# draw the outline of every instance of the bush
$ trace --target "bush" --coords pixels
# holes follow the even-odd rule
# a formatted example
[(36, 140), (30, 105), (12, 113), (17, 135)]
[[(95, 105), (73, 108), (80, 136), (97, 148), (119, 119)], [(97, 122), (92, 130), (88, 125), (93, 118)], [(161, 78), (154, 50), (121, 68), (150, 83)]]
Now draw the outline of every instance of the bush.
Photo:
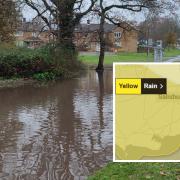
[(68, 49), (63, 48), (52, 44), (47, 45), (37, 49), (18, 48), (11, 45), (12, 46), (6, 45), (0, 45), (0, 77), (8, 78), (17, 77), (33, 77), (34, 79), (41, 80), (51, 80), (56, 78), (57, 77), (71, 77), (75, 74), (81, 69), (83, 68), (82, 64), (77, 60), (78, 54), (72, 52)]
[(52, 72), (43, 72), (45, 73), (41, 73), (35, 74), (33, 75), (33, 79), (40, 81), (44, 81), (55, 80), (56, 78), (56, 74)]
[(53, 70), (53, 64), (51, 59), (50, 58), (49, 52), (44, 50), (45, 49), (40, 49), (34, 50), (22, 48), (9, 48), (3, 47), (5, 48), (0, 47), (0, 76), (6, 77), (19, 76), (23, 77), (27, 77), (31, 76), (36, 73), (41, 73), (49, 71), (51, 71), (52, 68)]

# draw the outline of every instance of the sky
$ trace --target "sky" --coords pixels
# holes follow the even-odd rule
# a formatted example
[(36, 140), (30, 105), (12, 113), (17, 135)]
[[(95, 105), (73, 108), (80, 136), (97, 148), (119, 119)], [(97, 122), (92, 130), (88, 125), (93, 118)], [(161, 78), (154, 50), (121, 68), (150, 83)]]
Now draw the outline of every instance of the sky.
[(35, 17), (36, 15), (35, 11), (34, 11), (28, 7), (24, 7), (23, 11), (22, 14), (23, 12), (23, 17), (26, 18), (27, 22), (28, 21)]
[[(29, 21), (33, 19), (37, 14), (35, 11), (28, 7), (25, 7), (23, 10), (23, 17), (26, 18), (27, 21)], [(129, 20), (134, 20), (134, 16), (136, 16), (136, 21), (138, 21), (138, 22), (143, 20), (144, 18), (142, 14), (140, 13), (134, 13), (136, 14), (132, 13), (122, 13), (122, 12), (120, 13), (124, 15), (122, 16), (126, 16)], [(93, 19), (91, 16), (90, 20), (93, 22), (98, 22), (98, 21), (97, 19)], [(84, 23), (85, 21), (86, 23), (87, 19), (89, 19), (89, 16), (86, 16), (83, 20)]]
[[(141, 21), (143, 18), (142, 13), (134, 13), (136, 14), (128, 13), (123, 11), (123, 12), (120, 10), (118, 10), (118, 13), (122, 15), (127, 17), (128, 20), (134, 20), (134, 17), (136, 17), (136, 21)], [(29, 21), (37, 15), (35, 11), (30, 8), (31, 7), (25, 6), (27, 7), (24, 7), (23, 12), (23, 16), (27, 19), (25, 20)], [(107, 1), (106, 0), (104, 1), (106, 5), (109, 5), (114, 4), (119, 0), (115, 0)], [(89, 0), (85, 0), (83, 1), (87, 3), (85, 4), (84, 3), (84, 7), (85, 9), (88, 5), (87, 4), (89, 4)], [(86, 16), (83, 20), (83, 22), (87, 21), (88, 18)], [(92, 22), (97, 22), (97, 19), (92, 19), (91, 17)]]
[[(125, 10), (118, 10), (117, 13), (118, 13), (126, 18), (131, 21), (133, 21), (140, 22), (144, 20), (144, 13), (140, 12), (140, 14), (138, 11), (138, 13), (123, 11)], [(25, 20), (29, 21), (36, 16), (36, 12), (29, 7), (24, 7), (23, 12), (23, 16), (27, 19)], [(88, 20), (86, 19), (90, 19), (92, 23), (98, 23), (98, 22), (97, 18), (94, 18), (93, 16), (93, 18), (89, 16), (87, 16), (81, 21), (84, 23)], [(109, 2), (108, 4), (108, 6), (110, 2), (114, 2), (117, 0), (113, 0), (111, 1), (107, 1)], [(180, 15), (180, 12), (179, 13)]]

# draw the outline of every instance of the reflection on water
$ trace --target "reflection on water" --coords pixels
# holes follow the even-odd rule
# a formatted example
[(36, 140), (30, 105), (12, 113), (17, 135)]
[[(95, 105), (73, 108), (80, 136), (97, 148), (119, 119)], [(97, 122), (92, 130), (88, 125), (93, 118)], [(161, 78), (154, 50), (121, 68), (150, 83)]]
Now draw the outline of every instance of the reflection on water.
[(0, 90), (0, 153), (0, 179), (6, 180), (58, 180), (85, 179), (90, 174), (106, 164), (112, 157), (112, 71), (107, 71), (103, 74), (96, 74), (93, 70), (84, 75), (80, 78), (58, 82), (55, 84), (44, 87), (38, 87), (28, 86), (12, 89), (6, 89)]

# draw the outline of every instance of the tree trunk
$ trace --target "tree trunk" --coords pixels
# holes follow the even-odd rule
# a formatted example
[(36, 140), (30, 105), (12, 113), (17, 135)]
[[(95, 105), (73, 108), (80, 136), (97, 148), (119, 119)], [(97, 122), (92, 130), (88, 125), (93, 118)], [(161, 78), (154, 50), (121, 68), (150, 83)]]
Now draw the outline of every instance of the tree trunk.
[[(68, 51), (65, 53), (71, 53), (68, 55), (72, 54), (71, 55), (75, 53), (75, 46), (73, 42), (73, 38), (75, 26), (71, 25), (66, 25), (68, 26), (64, 26), (60, 28), (60, 36), (58, 42), (58, 44), (64, 49)], [(75, 59), (70, 59), (73, 60)]]
[(105, 36), (104, 28), (105, 20), (105, 16), (103, 13), (101, 16), (100, 27), (99, 32), (100, 48), (100, 52), (98, 65), (96, 69), (96, 71), (103, 71), (104, 69), (104, 65), (105, 49), (105, 39), (104, 34)]
[(74, 21), (74, 3), (73, 5), (72, 0), (66, 0), (68, 1), (64, 1), (59, 4), (58, 9), (59, 13), (58, 18), (58, 44), (63, 46), (63, 47), (68, 49), (69, 50), (71, 49), (73, 52), (75, 49), (75, 45), (74, 47), (73, 40), (74, 30), (77, 22)]
[(77, 54), (75, 46), (73, 42), (74, 30), (77, 22), (74, 22), (74, 15), (72, 3), (68, 5), (64, 4), (61, 4), (61, 6), (59, 8), (58, 25), (57, 39), (57, 43), (55, 55), (55, 59), (57, 67), (61, 67), (64, 64), (69, 70), (73, 69), (73, 66), (76, 62), (77, 58)]

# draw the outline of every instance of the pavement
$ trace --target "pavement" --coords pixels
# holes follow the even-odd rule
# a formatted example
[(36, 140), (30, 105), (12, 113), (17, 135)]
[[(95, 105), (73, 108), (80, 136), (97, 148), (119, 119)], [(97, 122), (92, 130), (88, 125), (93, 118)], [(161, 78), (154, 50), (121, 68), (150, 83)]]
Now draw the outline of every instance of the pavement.
[(170, 59), (165, 62), (180, 62), (180, 56), (176, 56), (176, 57)]

